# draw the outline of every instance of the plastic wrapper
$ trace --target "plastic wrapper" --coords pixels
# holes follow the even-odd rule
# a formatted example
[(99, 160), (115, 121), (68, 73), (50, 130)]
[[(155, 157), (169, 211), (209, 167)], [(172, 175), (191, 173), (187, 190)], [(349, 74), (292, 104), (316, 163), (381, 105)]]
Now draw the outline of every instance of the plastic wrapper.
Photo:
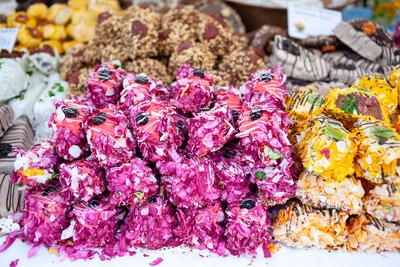
[(152, 171), (146, 164), (147, 163), (138, 158), (133, 158), (130, 162), (111, 168), (107, 170), (107, 177), (108, 183), (107, 187), (111, 194), (110, 197), (110, 203), (116, 205), (130, 205), (136, 203), (141, 203), (150, 197), (156, 194), (158, 190), (157, 180)]
[(380, 220), (385, 220), (389, 222), (400, 223), (400, 184), (398, 181), (397, 183), (390, 183), (379, 185), (372, 189), (368, 194), (365, 199), (365, 209), (367, 213)]
[(193, 69), (187, 64), (183, 64), (177, 72), (177, 80), (169, 88), (174, 98), (176, 107), (181, 110), (185, 113), (192, 112), (196, 112), (200, 109), (208, 106), (213, 94), (213, 77), (207, 73), (201, 70), (197, 69)]
[(398, 104), (398, 91), (396, 87), (390, 83), (390, 82), (385, 76), (379, 75), (371, 75), (369, 76), (362, 76), (355, 82), (355, 86), (371, 90), (375, 93), (381, 105), (382, 109), (384, 109), (389, 116), (393, 115), (396, 111)]
[(219, 149), (234, 136), (236, 131), (232, 124), (232, 120), (229, 115), (228, 107), (225, 105), (216, 104), (212, 109), (195, 114), (194, 117), (188, 120), (188, 137), (189, 135), (188, 143), (186, 148), (195, 156), (203, 156), (210, 152), (213, 152)]
[(131, 107), (139, 104), (144, 101), (158, 98), (163, 99), (168, 98), (168, 90), (164, 87), (163, 82), (150, 77), (144, 74), (133, 75), (128, 73), (123, 81), (123, 90), (122, 90), (118, 105), (121, 110), (127, 110)]
[(234, 125), (236, 126), (238, 121), (240, 118), (242, 114), (242, 104), (241, 94), (239, 90), (233, 87), (229, 87), (227, 88), (223, 88), (219, 89), (216, 93), (216, 102), (227, 106), (229, 111), (230, 111), (232, 120)]
[(173, 232), (177, 224), (177, 220), (175, 212), (171, 204), (160, 197), (156, 197), (155, 199), (151, 199), (142, 205), (136, 205), (132, 206), (127, 218), (125, 220), (126, 231), (124, 235), (129, 245), (136, 247), (140, 247), (154, 250), (163, 248), (164, 247), (174, 247), (180, 245), (179, 241), (176, 237)]
[(379, 121), (373, 120), (368, 121), (360, 120), (356, 123), (354, 128), (359, 145), (358, 146), (358, 152), (355, 161), (355, 165), (356, 175), (365, 179), (375, 184), (380, 184), (386, 181), (391, 182), (396, 181), (400, 181), (398, 177), (398, 161), (400, 158), (400, 136), (393, 128)]
[(296, 201), (295, 201), (288, 204), (284, 209), (280, 210), (272, 226), (274, 239), (288, 246), (301, 248), (314, 247), (326, 249), (332, 249), (342, 247), (347, 241), (347, 233), (346, 222), (349, 216), (347, 212), (338, 211), (334, 209), (315, 209), (310, 206), (304, 205)]
[(390, 223), (383, 220), (379, 220), (367, 214), (363, 214), (361, 215), (350, 219), (349, 224), (349, 230), (348, 242), (347, 247), (351, 250), (363, 251), (367, 250), (378, 251), (387, 251), (400, 252), (400, 226), (394, 223)]
[(61, 240), (62, 231), (68, 226), (68, 221), (67, 217), (68, 213), (68, 205), (64, 197), (57, 188), (57, 185), (53, 184), (49, 184), (40, 189), (26, 194), (25, 199), (25, 207), (23, 213), (21, 222), (23, 233), (23, 238), (31, 242), (38, 243), (43, 243), (48, 246), (55, 244)]
[(116, 104), (120, 96), (120, 92), (122, 88), (123, 79), (125, 75), (124, 71), (120, 67), (120, 61), (114, 61), (112, 62), (107, 62), (100, 65), (96, 68), (94, 72), (90, 73), (87, 83), (87, 96), (89, 100), (93, 103), (95, 107), (99, 108), (103, 108), (107, 106), (107, 104)]
[(281, 159), (278, 164), (269, 165), (265, 166), (259, 164), (251, 170), (251, 181), (258, 186), (258, 197), (262, 203), (268, 206), (273, 206), (277, 204), (283, 204), (287, 202), (290, 198), (294, 197), (296, 189), (296, 184), (293, 179), (292, 170), (292, 165), (293, 161), (290, 157), (290, 159)]
[(208, 249), (211, 251), (220, 255), (226, 255), (226, 245), (224, 236), (225, 232), (223, 225), (225, 218), (223, 210), (220, 203), (216, 202), (215, 204), (206, 206), (206, 207), (199, 209), (178, 209), (177, 213), (179, 225), (176, 229), (175, 233), (182, 239), (184, 244), (200, 249)]
[(170, 201), (175, 205), (181, 208), (199, 208), (212, 203), (219, 198), (220, 193), (216, 184), (215, 167), (209, 158), (205, 157), (201, 158), (187, 158), (181, 155), (176, 155), (173, 160), (162, 162), (157, 162), (157, 166), (162, 176), (161, 180), (164, 186)]
[(108, 107), (100, 110), (91, 117), (88, 122), (88, 126), (86, 134), (92, 155), (98, 160), (100, 165), (104, 167), (112, 167), (129, 161), (132, 157), (135, 146), (133, 137), (131, 132), (127, 127), (127, 119), (123, 113), (117, 109), (117, 107), (113, 105), (109, 105)]
[(216, 169), (215, 170), (217, 178), (217, 183), (220, 188), (221, 192), (221, 199), (231, 203), (241, 201), (245, 197), (250, 194), (250, 181), (249, 177), (250, 169), (241, 159), (236, 157), (231, 150), (226, 150), (226, 151), (212, 155), (210, 159), (214, 160)]
[(105, 174), (102, 168), (99, 167), (95, 161), (85, 160), (80, 160), (69, 163), (64, 163), (60, 165), (59, 170), (60, 175), (59, 176), (60, 183), (62, 187), (62, 192), (65, 193), (67, 198), (72, 199), (76, 199), (84, 201), (88, 201), (94, 197), (94, 196), (102, 194), (105, 189)]
[(299, 145), (299, 154), (305, 169), (306, 170), (320, 176), (323, 179), (329, 181), (343, 181), (346, 177), (354, 174), (354, 166), (353, 161), (357, 151), (357, 147), (354, 138), (354, 134), (349, 132), (344, 128), (343, 124), (338, 121), (322, 116), (317, 116), (307, 124), (308, 130)]
[(276, 68), (269, 68), (261, 70), (251, 75), (247, 81), (240, 87), (244, 99), (250, 103), (250, 105), (263, 105), (266, 109), (267, 107), (269, 112), (279, 109), (284, 109), (285, 96), (289, 95), (284, 85), (287, 76), (283, 73), (282, 68), (278, 67)]
[(8, 129), (11, 125), (13, 120), (14, 120), (14, 115), (13, 111), (10, 106), (5, 105), (1, 105), (0, 108), (0, 137), (4, 135), (4, 134)]
[(243, 114), (239, 122), (239, 132), (235, 136), (240, 139), (240, 144), (247, 153), (254, 155), (258, 155), (259, 159), (265, 164), (271, 166), (276, 164), (284, 159), (291, 165), (291, 145), (287, 136), (287, 132), (289, 131), (291, 125), (291, 121), (285, 111), (280, 109), (271, 111), (265, 106), (255, 105), (251, 106), (244, 102), (243, 107)]
[(365, 193), (360, 181), (355, 179), (354, 177), (348, 177), (341, 181), (327, 181), (311, 173), (303, 172), (300, 176), (297, 182), (297, 186), (296, 197), (300, 199), (302, 203), (318, 208), (326, 208), (335, 209), (348, 212), (351, 214), (359, 214), (363, 208), (363, 198)]
[(382, 108), (377, 96), (374, 92), (368, 89), (357, 88), (351, 87), (352, 88), (340, 89), (335, 89), (330, 92), (327, 96), (326, 107), (326, 112), (339, 119), (344, 123), (351, 124), (355, 121), (359, 119), (366, 119), (364, 120), (372, 119), (383, 120), (389, 122), (388, 113)]
[(26, 151), (21, 150), (17, 155), (16, 161), (14, 163), (14, 172), (12, 176), (12, 181), (23, 186), (35, 186), (39, 184), (43, 184), (52, 178), (54, 173), (54, 168), (57, 162), (57, 158), (54, 146), (49, 142), (45, 142), (43, 143), (32, 147)]
[(239, 255), (244, 253), (251, 254), (256, 254), (256, 250), (260, 247), (265, 248), (269, 247), (271, 239), (270, 227), (271, 225), (269, 215), (266, 207), (260, 203), (251, 198), (243, 200), (240, 204), (233, 204), (229, 206), (227, 212), (226, 212), (228, 220), (226, 227), (226, 238), (227, 236), (226, 245), (227, 249), (234, 255)]
[(116, 234), (118, 226), (118, 212), (114, 206), (110, 205), (104, 200), (95, 199), (87, 203), (79, 203), (75, 205), (71, 213), (72, 219), (68, 227), (62, 233), (61, 239), (64, 240), (71, 238), (75, 247), (81, 247), (90, 248), (103, 247), (112, 241)]
[(73, 98), (72, 100), (54, 101), (54, 103), (56, 110), (50, 118), (49, 125), (53, 131), (52, 139), (55, 145), (55, 148), (58, 156), (65, 159), (70, 160), (76, 159), (81, 157), (85, 151), (86, 147), (86, 140), (85, 125), (91, 113), (91, 109), (83, 99), (79, 98)]
[(171, 153), (176, 153), (176, 150), (182, 145), (187, 128), (186, 118), (182, 115), (178, 114), (176, 108), (164, 102), (143, 102), (143, 103), (131, 109), (130, 116), (130, 120), (134, 135), (137, 141), (138, 146), (144, 158), (151, 161), (165, 160), (169, 157)]

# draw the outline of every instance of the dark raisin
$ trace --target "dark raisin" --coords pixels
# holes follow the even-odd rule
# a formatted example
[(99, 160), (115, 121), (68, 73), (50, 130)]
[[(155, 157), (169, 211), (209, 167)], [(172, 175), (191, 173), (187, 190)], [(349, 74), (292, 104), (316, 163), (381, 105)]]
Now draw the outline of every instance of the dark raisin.
[(4, 158), (8, 156), (8, 155), (12, 150), (12, 146), (10, 144), (4, 143), (0, 143), (0, 158)]
[(264, 73), (260, 76), (259, 80), (265, 82), (269, 82), (273, 79), (273, 75), (270, 73)]
[(42, 196), (47, 196), (52, 193), (56, 191), (56, 187), (54, 186), (49, 186), (44, 189), (42, 194), (44, 195)]
[(95, 125), (99, 125), (103, 124), (106, 120), (107, 116), (105, 113), (101, 112), (99, 113), (93, 117), (91, 119), (92, 124)]
[(147, 114), (148, 113), (142, 112), (136, 115), (136, 121), (138, 125), (143, 125), (147, 124), (148, 120), (149, 122), (149, 118)]
[(151, 195), (153, 196), (149, 196), (147, 199), (148, 204), (149, 203), (153, 203), (156, 202), (157, 198), (157, 195)]
[(257, 120), (261, 118), (263, 114), (263, 110), (257, 109), (253, 110), (252, 110), (249, 116), (252, 121), (253, 121)]
[(205, 77), (204, 73), (205, 72), (199, 69), (194, 69), (194, 75), (200, 78), (204, 78)]
[(62, 108), (63, 113), (64, 113), (66, 118), (74, 118), (78, 117), (79, 113), (77, 109), (75, 108)]
[(94, 208), (100, 204), (99, 200), (96, 198), (91, 199), (88, 203), (88, 206), (92, 208)]
[(237, 122), (239, 118), (240, 115), (239, 114), (236, 110), (232, 110), (231, 112), (232, 114), (232, 118), (234, 122)]
[(138, 75), (136, 78), (136, 82), (143, 85), (147, 84), (148, 82), (149, 81), (147, 76), (145, 75)]
[(112, 74), (109, 70), (105, 68), (101, 68), (99, 71), (99, 80), (102, 81), (106, 81), (111, 79), (112, 75)]
[(232, 150), (225, 150), (223, 154), (223, 157), (226, 158), (232, 158), (236, 156), (236, 151)]
[(258, 192), (258, 188), (257, 184), (253, 183), (250, 183), (249, 186), (249, 190), (253, 193), (257, 193)]
[(254, 200), (250, 199), (249, 199), (242, 201), (242, 203), (240, 204), (240, 208), (243, 209), (251, 209), (255, 207), (255, 203)]
[(179, 120), (177, 123), (177, 126), (179, 130), (179, 134), (180, 133), (184, 130), (185, 126), (183, 122), (184, 121)]

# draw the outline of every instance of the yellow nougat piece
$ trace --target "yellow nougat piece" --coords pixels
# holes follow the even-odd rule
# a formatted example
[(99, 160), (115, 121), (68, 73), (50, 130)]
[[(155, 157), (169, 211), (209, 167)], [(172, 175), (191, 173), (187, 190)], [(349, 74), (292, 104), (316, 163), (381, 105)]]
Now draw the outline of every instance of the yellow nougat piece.
[(344, 180), (346, 177), (354, 174), (354, 168), (353, 161), (357, 151), (357, 147), (354, 139), (354, 135), (345, 129), (342, 123), (336, 120), (320, 115), (322, 116), (317, 116), (310, 120), (307, 126), (307, 130), (299, 145), (299, 155), (302, 160), (304, 168), (308, 171), (318, 175), (325, 180), (329, 181), (333, 180), (340, 181)]
[(40, 20), (45, 20), (47, 19), (48, 7), (43, 3), (36, 3), (31, 5), (30, 5), (27, 10), (27, 16), (30, 18), (32, 18)]
[(340, 211), (333, 209), (316, 209), (296, 201), (291, 201), (287, 206), (280, 210), (272, 225), (274, 239), (288, 246), (302, 248), (309, 247), (326, 248), (331, 249), (343, 246), (347, 240), (347, 234), (346, 221), (350, 215), (346, 212)]
[(372, 90), (356, 87), (351, 87), (344, 89), (334, 89), (328, 94), (325, 109), (326, 113), (340, 120), (347, 125), (352, 125), (357, 119), (375, 119), (382, 120), (389, 123), (389, 115), (386, 110), (382, 108), (377, 96)]
[(386, 181), (391, 182), (395, 180), (399, 180), (399, 175), (397, 163), (400, 158), (400, 135), (389, 125), (377, 120), (359, 120), (353, 125), (355, 126), (353, 131), (356, 137), (358, 144), (358, 151), (355, 160), (355, 164), (356, 176), (365, 179), (374, 184), (380, 184)]

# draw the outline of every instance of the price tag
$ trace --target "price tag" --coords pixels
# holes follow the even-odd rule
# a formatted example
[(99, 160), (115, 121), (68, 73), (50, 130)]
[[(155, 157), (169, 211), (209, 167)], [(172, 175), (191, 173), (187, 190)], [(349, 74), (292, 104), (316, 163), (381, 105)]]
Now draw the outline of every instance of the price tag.
[(322, 35), (333, 35), (333, 30), (342, 20), (342, 16), (340, 12), (321, 8), (298, 4), (290, 3), (288, 7), (288, 32), (290, 37), (295, 38), (303, 39), (309, 36)]
[(0, 50), (4, 49), (9, 51), (10, 52), (13, 50), (16, 40), (19, 29), (17, 28), (4, 28), (0, 29)]

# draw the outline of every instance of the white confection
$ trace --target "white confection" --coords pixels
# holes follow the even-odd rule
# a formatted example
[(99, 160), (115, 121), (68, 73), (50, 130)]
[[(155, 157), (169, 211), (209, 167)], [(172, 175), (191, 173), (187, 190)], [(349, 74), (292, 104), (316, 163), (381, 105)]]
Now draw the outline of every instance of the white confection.
[(5, 58), (1, 58), (0, 61), (0, 102), (5, 101), (14, 97), (18, 96), (22, 91), (26, 89), (29, 77), (25, 72), (23, 67), (17, 60)]

